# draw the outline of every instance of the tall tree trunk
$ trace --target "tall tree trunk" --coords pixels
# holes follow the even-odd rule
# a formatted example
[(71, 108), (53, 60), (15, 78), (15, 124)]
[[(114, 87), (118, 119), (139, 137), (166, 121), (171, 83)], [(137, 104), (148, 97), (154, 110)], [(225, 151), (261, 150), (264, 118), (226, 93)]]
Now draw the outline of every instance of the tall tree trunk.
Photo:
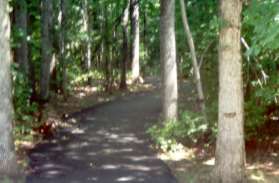
[[(106, 92), (107, 90), (107, 72), (105, 60), (105, 42), (106, 36), (103, 36), (101, 40), (99, 52), (100, 67), (102, 68), (105, 76), (105, 80), (106, 80), (104, 85), (105, 87)], [(106, 21), (103, 19), (106, 19), (106, 16), (104, 16), (105, 11), (103, 6), (102, 3), (99, 2), (98, 6), (100, 7), (99, 13), (100, 15), (98, 19), (99, 22), (101, 22), (100, 25), (99, 29), (100, 34), (104, 33), (106, 26)]]
[(130, 0), (131, 12), (131, 27), (132, 33), (131, 52), (132, 70), (132, 81), (135, 82), (139, 79), (140, 75), (140, 65), (139, 61), (140, 57), (140, 37), (139, 18), (139, 0)]
[(177, 84), (177, 74), (176, 51), (175, 28), (175, 0), (161, 0), (160, 30), (160, 56), (162, 67), (162, 82), (163, 112), (163, 116), (165, 121), (172, 120), (177, 120), (177, 101), (178, 97)]
[(55, 27), (60, 25), (60, 0), (56, 1), (53, 1), (52, 10), (52, 24), (50, 25), (51, 35), (52, 40), (51, 41), (53, 48), (53, 52), (52, 57), (53, 59), (51, 67), (52, 67), (51, 73), (50, 84), (50, 89), (55, 92), (58, 93), (60, 92), (60, 84), (59, 77), (60, 72), (59, 71), (61, 64), (57, 63), (59, 62), (60, 48), (60, 31), (58, 31)]
[(120, 89), (127, 89), (126, 76), (126, 64), (128, 63), (129, 59), (129, 54), (128, 37), (128, 30), (129, 16), (130, 0), (127, 0), (126, 3), (127, 3), (125, 8), (124, 11), (122, 19), (123, 38), (123, 46), (122, 50), (123, 56), (121, 64), (121, 74)]
[(106, 32), (105, 33), (105, 37), (103, 39), (103, 43), (102, 41), (103, 47), (103, 54), (102, 56), (104, 60), (105, 68), (104, 66), (106, 80), (105, 85), (105, 91), (110, 92), (111, 92), (112, 88), (111, 78), (112, 72), (110, 56), (109, 54), (110, 54), (109, 36), (109, 23), (108, 11), (106, 7), (102, 7), (102, 14), (104, 17), (104, 23), (102, 27), (102, 31)]
[(192, 66), (193, 64), (196, 85), (198, 96), (198, 101), (200, 105), (200, 108), (202, 112), (206, 123), (207, 123), (207, 118), (205, 102), (202, 84), (200, 72), (198, 64), (197, 58), (194, 41), (192, 35), (189, 25), (188, 21), (186, 8), (185, 5), (184, 0), (180, 0), (181, 9), (182, 15), (183, 25), (185, 30), (186, 36), (187, 34), (188, 45), (190, 49), (192, 61)]
[(222, 24), (221, 26), (219, 38), (219, 102), (218, 125), (218, 130), (216, 152), (216, 171), (218, 180), (215, 182), (230, 183), (237, 183), (244, 182), (245, 151), (244, 142), (244, 138), (243, 99), (242, 59), (241, 57), (240, 34), (241, 22), (242, 0), (220, 0), (220, 16)]
[(0, 28), (0, 63), (0, 98), (1, 96), (0, 105), (0, 181), (1, 183), (4, 176), (10, 176), (15, 174), (17, 169), (16, 168), (16, 162), (14, 149), (12, 135), (12, 113), (11, 90), (11, 75), (10, 68), (11, 64), (10, 39), (10, 20), (9, 15), (8, 0), (0, 0), (0, 23), (1, 21)]
[(40, 88), (40, 99), (44, 101), (49, 99), (49, 97), (50, 77), (55, 65), (55, 57), (53, 53), (53, 38), (52, 34), (53, 18), (52, 16), (53, 12), (53, 1), (51, 0), (42, 0), (42, 9), (41, 22), (42, 30), (41, 28), (42, 34), (41, 46), (42, 62), (41, 67)]
[(143, 47), (144, 51), (143, 49), (144, 53), (143, 56), (143, 60), (147, 59), (146, 58), (147, 46), (147, 41), (146, 37), (147, 33), (147, 6), (145, 5), (143, 12), (144, 12), (143, 15)]
[(67, 93), (67, 64), (66, 41), (66, 30), (67, 22), (66, 24), (67, 15), (68, 1), (66, 0), (60, 0), (60, 9), (61, 13), (60, 22), (59, 43), (60, 51), (59, 55), (62, 69), (62, 82), (61, 84), (62, 92), (66, 97)]
[[(34, 53), (32, 51), (32, 45), (31, 41), (29, 42), (27, 42), (28, 50), (29, 69), (29, 79), (32, 90), (31, 99), (31, 101), (34, 101), (39, 99), (39, 91), (37, 91), (38, 80), (37, 82), (35, 71), (36, 65), (33, 61), (32, 58)], [(32, 35), (33, 31), (33, 27), (36, 21), (35, 22), (34, 14), (29, 11), (29, 8), (32, 9), (30, 8), (32, 7), (27, 7), (27, 33), (28, 35)], [(31, 2), (32, 4), (32, 0), (25, 0), (28, 6), (29, 5), (30, 5)]]
[(85, 64), (85, 68), (87, 72), (90, 71), (92, 62), (91, 60), (92, 56), (91, 47), (92, 47), (91, 42), (91, 31), (89, 17), (89, 13), (88, 6), (89, 8), (88, 0), (82, 0), (83, 13), (83, 28), (85, 33), (86, 33), (85, 50), (85, 58), (84, 62)]
[(20, 35), (19, 42), (18, 40), (19, 45), (15, 50), (15, 59), (16, 61), (19, 65), (21, 70), (27, 74), (29, 74), (29, 70), (28, 53), (27, 34), (27, 4), (25, 0), (20, 0), (22, 1), (17, 1), (15, 7), (15, 27), (20, 31)]

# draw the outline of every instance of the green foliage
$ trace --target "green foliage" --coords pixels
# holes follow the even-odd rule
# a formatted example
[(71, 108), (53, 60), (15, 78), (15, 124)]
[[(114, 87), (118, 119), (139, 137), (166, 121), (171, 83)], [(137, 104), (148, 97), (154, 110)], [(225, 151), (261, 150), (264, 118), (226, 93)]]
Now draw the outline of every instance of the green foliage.
[[(217, 53), (217, 48), (218, 32), (219, 25), (218, 12), (218, 1), (214, 0), (191, 0), (186, 3), (187, 13), (189, 24), (193, 37), (195, 44), (196, 51), (198, 62), (203, 57), (204, 62), (210, 67), (215, 66), (214, 60)], [(190, 51), (188, 47), (187, 41), (184, 29), (182, 25), (181, 11), (178, 0), (177, 2), (176, 19), (176, 28), (177, 44), (178, 56), (182, 58), (180, 65), (183, 76), (187, 77), (191, 76), (191, 70), (192, 68)]]
[(158, 146), (160, 148), (165, 151), (173, 150), (171, 149), (179, 142), (186, 143), (184, 142), (192, 143), (196, 143), (199, 139), (203, 137), (203, 135), (209, 132), (213, 136), (216, 132), (216, 126), (209, 126), (211, 125), (205, 123), (202, 117), (197, 114), (190, 112), (186, 111), (181, 114), (181, 116), (180, 120), (176, 121), (169, 121), (162, 124), (164, 125), (154, 125), (147, 130), (149, 131), (147, 131)]
[(255, 93), (253, 95), (257, 98), (261, 98), (261, 100), (262, 104), (267, 106), (272, 104), (277, 103), (279, 95), (279, 79), (277, 73), (276, 75), (270, 76), (270, 77), (267, 82), (267, 83), (262, 86), (259, 84), (255, 84), (254, 88), (255, 87), (257, 87), (257, 89)]
[(33, 123), (35, 119), (34, 119), (33, 115), (38, 109), (38, 105), (35, 103), (31, 103), (30, 99), (32, 92), (32, 91), (29, 85), (28, 79), (25, 74), (21, 72), (16, 64), (12, 64), (12, 75), (13, 87), (12, 94), (13, 96), (14, 114), (16, 122), (16, 127), (14, 128), (14, 132), (16, 137), (22, 137), (23, 134), (30, 134), (30, 133), (32, 129), (32, 123)]
[(261, 127), (265, 122), (269, 120), (265, 115), (266, 112), (269, 106), (276, 105), (277, 102), (279, 97), (279, 79), (277, 74), (276, 74), (272, 76), (265, 82), (264, 81), (252, 82), (253, 89), (254, 91), (251, 95), (249, 100), (245, 102), (245, 112), (246, 120), (245, 124), (246, 132), (246, 137), (250, 138), (249, 137), (249, 136), (255, 134), (257, 128)]
[(277, 1), (271, 0), (264, 1), (258, 0), (252, 0), (244, 9), (243, 29), (242, 34), (251, 49), (246, 49), (244, 67), (245, 89), (246, 87), (245, 100), (245, 122), (246, 136), (247, 138), (256, 133), (256, 130), (269, 120), (265, 115), (265, 113), (269, 106), (275, 105), (278, 100), (278, 95), (279, 93), (278, 88), (279, 84), (278, 77), (279, 56), (278, 52), (279, 46), (279, 37), (278, 24), (279, 26), (278, 14), (279, 10)]
[(258, 128), (262, 125), (263, 125), (265, 121), (264, 116), (264, 108), (257, 105), (256, 104), (255, 100), (251, 100), (245, 103), (245, 132), (246, 139), (249, 139), (249, 137), (255, 135), (256, 133), (257, 128)]
[(33, 121), (32, 114), (33, 113), (37, 111), (37, 105), (34, 103), (30, 103), (30, 99), (32, 92), (31, 88), (30, 88), (27, 76), (22, 72), (21, 72), (16, 64), (13, 64), (12, 67), (13, 89), (12, 93), (13, 97), (13, 102), (15, 110), (15, 118), (18, 120), (28, 122)]
[[(270, 0), (266, 1), (258, 0), (252, 0), (248, 7), (244, 13), (244, 24), (246, 29), (250, 27), (250, 31), (246, 33), (251, 39), (252, 45), (252, 49), (250, 53), (254, 55), (258, 55), (263, 52), (267, 52), (269, 50), (274, 50), (279, 48), (279, 41), (278, 43), (279, 35), (279, 29), (278, 31), (279, 19), (278, 12), (279, 10), (277, 1)], [(252, 34), (255, 36), (251, 36), (247, 34)]]
[(70, 84), (73, 86), (83, 85), (88, 84), (88, 81), (93, 78), (96, 80), (100, 81), (104, 80), (104, 76), (103, 73), (96, 70), (92, 70), (87, 73), (86, 73), (77, 67), (73, 68), (72, 69), (69, 73), (70, 80), (71, 80)]

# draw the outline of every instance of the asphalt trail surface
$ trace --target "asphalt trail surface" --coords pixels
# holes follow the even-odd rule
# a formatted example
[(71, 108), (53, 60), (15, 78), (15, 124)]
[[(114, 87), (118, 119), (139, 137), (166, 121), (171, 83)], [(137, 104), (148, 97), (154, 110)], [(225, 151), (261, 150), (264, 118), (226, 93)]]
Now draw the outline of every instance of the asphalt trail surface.
[(151, 124), (158, 119), (161, 109), (160, 98), (158, 90), (135, 94), (123, 97), (110, 102), (97, 105), (74, 114), (72, 116), (76, 121), (73, 128), (62, 129), (52, 139), (47, 139), (30, 151), (29, 155), (31, 168), (31, 172), (27, 177), (27, 183), (88, 183), (92, 182), (103, 183), (175, 183), (177, 182), (167, 166), (164, 162), (158, 159), (154, 150), (150, 147), (151, 141), (146, 133), (146, 128)]

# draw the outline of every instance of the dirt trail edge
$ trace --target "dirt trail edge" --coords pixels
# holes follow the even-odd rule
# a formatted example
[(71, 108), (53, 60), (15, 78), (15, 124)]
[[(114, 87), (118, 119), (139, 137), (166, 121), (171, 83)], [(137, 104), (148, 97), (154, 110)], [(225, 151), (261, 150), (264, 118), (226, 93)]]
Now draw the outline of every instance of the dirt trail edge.
[(60, 130), (54, 138), (46, 140), (33, 149), (29, 155), (32, 171), (27, 177), (27, 183), (85, 183), (89, 182), (108, 183), (128, 182), (129, 183), (175, 183), (177, 182), (167, 166), (160, 160), (156, 157), (156, 153), (150, 148), (151, 143), (149, 138), (145, 133), (146, 127), (154, 122), (158, 119), (161, 109), (159, 91), (154, 89), (154, 91), (135, 94), (120, 98), (110, 102), (90, 108), (78, 113), (71, 115), (77, 120), (73, 128)]

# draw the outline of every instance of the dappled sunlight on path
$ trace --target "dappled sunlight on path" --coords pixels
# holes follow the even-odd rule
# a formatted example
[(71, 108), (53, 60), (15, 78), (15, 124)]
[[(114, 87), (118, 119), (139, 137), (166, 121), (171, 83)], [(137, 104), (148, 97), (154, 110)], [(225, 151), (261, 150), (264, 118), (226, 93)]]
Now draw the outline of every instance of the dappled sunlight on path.
[(97, 182), (101, 183), (126, 182), (135, 183), (139, 182), (154, 183), (175, 183), (176, 181), (165, 164), (156, 157), (156, 153), (150, 147), (151, 143), (145, 132), (147, 126), (149, 126), (152, 122), (156, 122), (160, 113), (160, 97), (154, 92), (145, 92), (147, 93), (136, 94), (118, 99), (117, 100), (90, 108), (72, 115), (76, 122), (73, 127), (61, 130), (54, 139), (50, 139), (43, 142), (30, 152), (31, 169), (30, 174), (27, 179), (27, 183), (43, 183), (47, 182), (56, 183), (74, 183)]

